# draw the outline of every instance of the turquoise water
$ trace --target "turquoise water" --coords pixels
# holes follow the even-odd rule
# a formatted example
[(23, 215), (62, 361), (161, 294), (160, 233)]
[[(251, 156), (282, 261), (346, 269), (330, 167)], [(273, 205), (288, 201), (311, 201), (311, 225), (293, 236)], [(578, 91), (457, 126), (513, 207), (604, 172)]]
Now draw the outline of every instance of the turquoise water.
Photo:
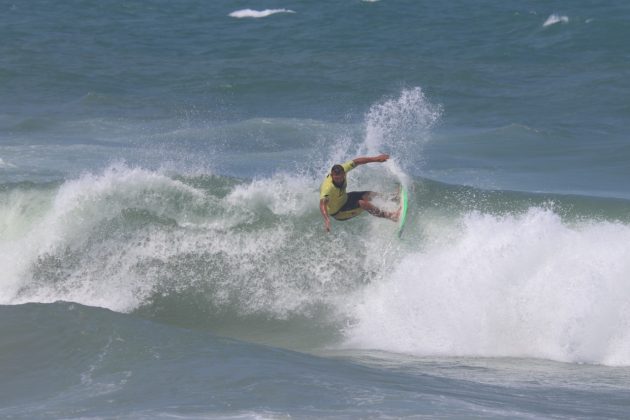
[[(0, 7), (0, 244), (0, 416), (23, 418), (285, 418), (367, 418), (424, 416), (446, 418), (624, 418), (630, 389), (630, 286), (630, 210), (628, 122), (630, 7), (623, 2), (502, 2), (342, 1), (270, 1), (266, 3), (181, 1), (105, 2), (1, 2)], [(390, 162), (363, 166), (350, 174), (350, 189), (395, 192), (400, 181), (412, 192), (408, 223), (401, 241), (393, 224), (364, 215), (325, 232), (317, 204), (319, 183), (333, 163), (376, 153), (390, 153)]]

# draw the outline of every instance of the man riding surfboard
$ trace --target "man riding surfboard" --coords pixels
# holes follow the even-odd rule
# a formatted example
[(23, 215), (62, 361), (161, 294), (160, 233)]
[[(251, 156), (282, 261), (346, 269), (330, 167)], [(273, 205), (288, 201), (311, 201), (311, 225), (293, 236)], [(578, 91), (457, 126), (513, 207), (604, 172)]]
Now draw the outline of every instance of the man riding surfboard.
[(372, 157), (358, 157), (342, 164), (337, 164), (333, 166), (331, 170), (322, 183), (320, 189), (320, 210), (324, 219), (325, 227), (326, 232), (330, 232), (330, 215), (339, 221), (347, 220), (358, 215), (364, 210), (375, 216), (389, 219), (393, 221), (398, 221), (399, 211), (392, 212), (384, 211), (373, 205), (370, 200), (378, 193), (370, 191), (359, 191), (347, 193), (346, 190), (347, 184), (346, 173), (360, 165), (376, 162), (381, 163), (389, 160), (389, 155), (385, 154)]

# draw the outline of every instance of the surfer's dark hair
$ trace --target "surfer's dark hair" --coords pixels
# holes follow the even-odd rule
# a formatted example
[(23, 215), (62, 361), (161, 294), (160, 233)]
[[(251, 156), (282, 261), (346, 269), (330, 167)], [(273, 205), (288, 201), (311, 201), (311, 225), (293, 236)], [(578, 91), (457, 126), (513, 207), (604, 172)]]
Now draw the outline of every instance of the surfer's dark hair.
[(331, 174), (335, 174), (336, 175), (343, 173), (345, 173), (345, 171), (342, 165), (337, 164), (333, 166), (331, 170)]

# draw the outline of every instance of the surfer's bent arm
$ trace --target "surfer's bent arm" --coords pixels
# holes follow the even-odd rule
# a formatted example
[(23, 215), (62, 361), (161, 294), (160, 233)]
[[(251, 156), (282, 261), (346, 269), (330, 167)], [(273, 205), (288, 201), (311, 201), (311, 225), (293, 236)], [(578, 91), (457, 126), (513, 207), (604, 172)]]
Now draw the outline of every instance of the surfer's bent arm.
[(330, 219), (328, 213), (327, 207), (327, 203), (328, 199), (326, 198), (321, 198), (320, 201), (320, 210), (324, 218), (325, 228), (326, 232), (330, 232)]
[(377, 156), (367, 157), (358, 157), (352, 160), (356, 166), (369, 163), (378, 162), (384, 162), (388, 160), (390, 155), (386, 154), (381, 154)]

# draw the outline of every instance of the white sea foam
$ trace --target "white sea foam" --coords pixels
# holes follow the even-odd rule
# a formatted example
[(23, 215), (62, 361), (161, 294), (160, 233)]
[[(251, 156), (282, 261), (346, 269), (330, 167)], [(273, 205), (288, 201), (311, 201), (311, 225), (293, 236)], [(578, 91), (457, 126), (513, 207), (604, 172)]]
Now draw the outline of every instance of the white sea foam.
[(348, 346), (420, 355), (545, 358), (559, 361), (630, 365), (630, 246), (630, 226), (618, 223), (589, 221), (568, 226), (550, 209), (532, 208), (523, 215), (495, 216), (477, 213), (466, 214), (459, 224), (429, 232), (425, 249), (407, 254), (383, 281), (371, 284), (360, 293), (350, 311), (357, 322), (347, 330)]
[[(37, 289), (34, 293), (19, 296), (22, 290), (33, 285), (33, 270), (42, 260), (58, 258), (63, 262), (64, 254), (72, 254), (75, 250), (90, 247), (94, 232), (98, 233), (99, 225), (118, 216), (127, 209), (149, 209), (160, 217), (178, 218), (176, 203), (165, 203), (164, 197), (196, 199), (203, 199), (202, 194), (194, 189), (160, 174), (140, 169), (129, 168), (123, 165), (114, 165), (98, 175), (86, 174), (75, 180), (65, 182), (54, 195), (16, 191), (10, 194), (0, 205), (0, 214), (18, 228), (2, 228), (3, 239), (0, 243), (0, 265), (3, 273), (0, 303), (19, 303), (25, 301), (49, 302), (62, 299), (119, 310), (130, 309), (152, 288), (152, 284), (130, 283), (129, 272), (120, 267), (128, 263), (130, 268), (138, 262), (137, 250), (127, 248), (124, 243), (106, 243), (100, 250), (92, 250), (93, 254), (81, 256), (88, 261), (81, 270), (64, 272), (57, 270), (57, 275), (63, 275), (68, 284), (60, 289), (54, 283)], [(112, 281), (102, 283), (96, 288), (103, 276)], [(132, 284), (128, 287), (121, 286), (127, 282)]]
[(546, 27), (560, 23), (564, 23), (565, 24), (569, 22), (569, 18), (567, 16), (555, 14), (551, 14), (543, 24), (543, 27)]
[(249, 207), (253, 209), (260, 208), (267, 208), (277, 215), (300, 215), (312, 210), (312, 204), (317, 201), (317, 196), (313, 188), (317, 183), (316, 181), (286, 173), (279, 173), (270, 178), (257, 179), (249, 183), (236, 186), (226, 198), (227, 202), (235, 206), (245, 208)]
[[(331, 242), (314, 242), (306, 235), (294, 236), (294, 223), (306, 214), (317, 212), (316, 181), (298, 176), (282, 176), (236, 185), (224, 198), (209, 194), (157, 172), (117, 165), (99, 173), (82, 175), (45, 195), (36, 219), (28, 223), (14, 209), (35, 204), (33, 197), (12, 196), (0, 203), (0, 215), (10, 215), (25, 227), (0, 241), (0, 290), (0, 303), (51, 302), (62, 300), (127, 312), (148, 304), (157, 290), (165, 294), (194, 289), (215, 307), (233, 305), (239, 313), (262, 312), (281, 317), (334, 293), (335, 289), (325, 285), (337, 272), (326, 273), (328, 260), (312, 256), (326, 254)], [(312, 228), (321, 231), (320, 223)]]
[(229, 14), (230, 17), (239, 18), (262, 18), (270, 16), (275, 14), (282, 13), (295, 13), (295, 11), (288, 9), (269, 9), (258, 11), (259, 10), (245, 9), (235, 11)]

